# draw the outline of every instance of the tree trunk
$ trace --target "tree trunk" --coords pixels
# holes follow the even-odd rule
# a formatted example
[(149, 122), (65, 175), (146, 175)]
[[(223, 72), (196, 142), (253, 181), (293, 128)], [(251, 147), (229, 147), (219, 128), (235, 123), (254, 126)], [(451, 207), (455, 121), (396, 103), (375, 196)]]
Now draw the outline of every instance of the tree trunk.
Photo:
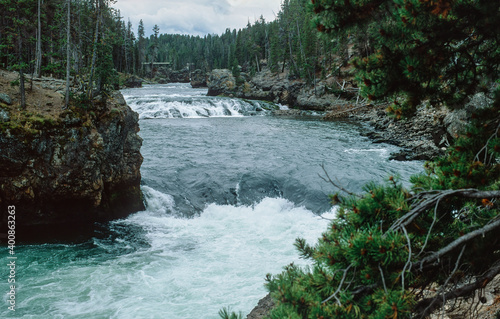
[(19, 51), (18, 56), (20, 82), (19, 86), (20, 90), (20, 105), (21, 109), (26, 109), (25, 87), (24, 69), (24, 64), (22, 54), (22, 46), (23, 48), (22, 37), (21, 28), (22, 27), (18, 26), (18, 47)]
[(89, 99), (93, 100), (93, 75), (94, 75), (97, 56), (97, 48), (99, 31), (100, 11), (100, 6), (99, 4), (100, 0), (96, 0), (96, 10), (97, 8), (96, 23), (95, 34), (93, 47), (93, 51), (91, 67), (89, 79), (88, 90), (88, 95)]
[(21, 94), (20, 102), (20, 106), (22, 110), (26, 109), (26, 105), (25, 90), (25, 81), (23, 69), (21, 66), (19, 70), (20, 80), (20, 96)]
[(82, 66), (83, 57), (82, 56), (82, 50), (83, 46), (82, 41), (81, 18), (81, 11), (82, 5), (81, 3), (77, 3), (78, 11), (78, 39), (77, 58), (76, 62), (74, 66), (76, 70), (76, 74), (80, 75), (80, 70)]
[(66, 53), (67, 53), (66, 74), (66, 82), (65, 99), (65, 103), (64, 108), (67, 108), (69, 104), (70, 90), (70, 59), (71, 61), (70, 54), (70, 27), (71, 17), (70, 12), (71, 4), (71, 0), (68, 0), (67, 3), (68, 8), (67, 9), (67, 42), (66, 44), (67, 48)]
[(35, 68), (34, 73), (35, 77), (40, 77), (41, 71), (42, 56), (41, 41), (41, 0), (38, 0), (38, 11), (37, 16), (38, 14), (37, 29), (37, 34), (36, 53), (36, 57)]

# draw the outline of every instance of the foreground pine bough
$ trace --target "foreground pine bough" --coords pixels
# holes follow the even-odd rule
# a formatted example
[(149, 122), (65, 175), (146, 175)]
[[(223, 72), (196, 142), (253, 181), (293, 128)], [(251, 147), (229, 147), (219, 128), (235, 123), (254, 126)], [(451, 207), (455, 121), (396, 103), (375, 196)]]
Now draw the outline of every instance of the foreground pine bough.
[(314, 0), (311, 7), (317, 15), (315, 20), (318, 30), (338, 38), (350, 34), (353, 43), (366, 46), (366, 55), (352, 60), (362, 94), (370, 100), (394, 101), (388, 109), (397, 118), (409, 117), (424, 100), (431, 106), (445, 105), (459, 110), (479, 91), (487, 96), (488, 105), (465, 110), (471, 117), (471, 125), (453, 141), (445, 156), (427, 163), (423, 174), (413, 177), (411, 189), (405, 189), (391, 177), (387, 185), (370, 184), (365, 187), (366, 193), (360, 196), (339, 188), (346, 196), (332, 195), (332, 202), (339, 204), (338, 218), (332, 221), (330, 227), (313, 247), (300, 238), (295, 243), (302, 257), (312, 260), (311, 268), (303, 269), (291, 264), (280, 274), (267, 277), (267, 285), (276, 304), (269, 318), (425, 318), (439, 309), (452, 309), (463, 299), (477, 297), (469, 309), (463, 309), (462, 317), (472, 317), (478, 303), (482, 301), (481, 291), (500, 271), (500, 208), (498, 202), (500, 194), (500, 91), (499, 87), (500, 55), (500, 26), (494, 23), (500, 18), (500, 3), (483, 0), (475, 1), (378, 0), (374, 1)]
[[(304, 240), (298, 239), (296, 245), (302, 256), (313, 261), (313, 268), (306, 271), (290, 264), (282, 274), (268, 278), (268, 286), (279, 305), (271, 312), (271, 318), (294, 318), (293, 313), (305, 318), (395, 318), (426, 317), (446, 303), (461, 297), (470, 297), (476, 290), (484, 288), (500, 271), (500, 240), (497, 235), (500, 228), (500, 220), (494, 200), (500, 197), (500, 191), (484, 191), (475, 189), (424, 191), (413, 195), (396, 183), (392, 181), (390, 186), (382, 187), (369, 184), (366, 196), (340, 199), (342, 208), (338, 220), (333, 221), (330, 228), (314, 247), (307, 245)], [(460, 210), (456, 209), (464, 202), (469, 202)], [(384, 223), (397, 216), (392, 224)]]

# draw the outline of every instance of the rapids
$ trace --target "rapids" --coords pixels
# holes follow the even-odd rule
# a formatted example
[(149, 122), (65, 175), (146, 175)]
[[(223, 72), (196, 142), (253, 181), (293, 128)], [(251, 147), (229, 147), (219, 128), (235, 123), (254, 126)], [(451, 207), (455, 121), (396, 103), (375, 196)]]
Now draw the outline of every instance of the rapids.
[[(267, 273), (277, 273), (290, 262), (306, 265), (292, 246), (296, 237), (304, 237), (312, 244), (335, 216), (335, 208), (330, 207), (328, 195), (336, 190), (319, 176), (325, 176), (323, 168), (351, 191), (360, 192), (364, 184), (372, 180), (382, 181), (391, 175), (399, 175), (404, 183), (410, 175), (421, 171), (422, 163), (388, 161), (389, 154), (397, 150), (394, 146), (373, 143), (359, 134), (362, 128), (359, 124), (342, 121), (325, 123), (317, 118), (279, 118), (270, 115), (268, 103), (216, 97), (205, 97), (206, 89), (193, 89), (184, 84), (169, 84), (122, 91), (128, 103), (139, 114), (143, 146), (142, 187), (147, 209), (125, 219), (98, 226), (91, 236), (41, 244), (27, 243), (16, 247), (16, 313), (7, 310), (8, 284), (2, 285), (3, 306), (0, 310), (1, 318), (169, 318), (218, 318), (218, 312), (223, 306), (247, 314), (266, 293), (263, 280)], [(8, 268), (5, 261), (0, 269), (1, 278), (7, 278)], [(0, 259), (7, 261), (7, 250), (2, 248)]]

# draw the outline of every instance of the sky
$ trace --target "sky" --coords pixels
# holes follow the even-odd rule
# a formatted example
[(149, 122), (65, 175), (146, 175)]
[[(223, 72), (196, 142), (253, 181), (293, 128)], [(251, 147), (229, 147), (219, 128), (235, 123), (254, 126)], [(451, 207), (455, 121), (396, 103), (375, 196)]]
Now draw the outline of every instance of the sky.
[(279, 12), (282, 0), (119, 0), (112, 6), (120, 11), (126, 21), (131, 20), (136, 35), (140, 19), (143, 20), (146, 36), (151, 35), (155, 23), (160, 27), (160, 34), (186, 34), (203, 36), (209, 34), (223, 34), (227, 28), (239, 30), (247, 26), (248, 21), (253, 24), (262, 15), (267, 22), (274, 20), (275, 14)]

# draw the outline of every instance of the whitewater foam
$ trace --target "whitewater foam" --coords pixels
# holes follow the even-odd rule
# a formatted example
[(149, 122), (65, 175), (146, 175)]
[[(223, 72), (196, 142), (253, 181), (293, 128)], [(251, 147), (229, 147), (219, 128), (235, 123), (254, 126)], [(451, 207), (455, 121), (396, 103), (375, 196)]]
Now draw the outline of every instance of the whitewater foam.
[[(303, 237), (311, 243), (326, 229), (328, 221), (313, 213), (282, 198), (266, 198), (254, 205), (240, 206), (209, 204), (202, 213), (192, 218), (184, 218), (177, 215), (171, 196), (147, 186), (142, 186), (148, 210), (134, 214), (128, 218), (111, 223), (112, 236), (94, 240), (92, 250), (76, 245), (43, 245), (43, 254), (36, 246), (24, 248), (20, 253), (28, 255), (31, 248), (37, 250), (37, 258), (24, 262), (22, 283), (18, 288), (19, 296), (28, 296), (20, 299), (16, 315), (20, 318), (170, 318), (217, 318), (218, 310), (227, 306), (247, 314), (266, 293), (263, 280), (267, 273), (278, 273), (286, 265), (292, 262), (305, 266), (292, 245), (297, 237)], [(331, 218), (335, 215), (333, 210), (327, 216)], [(1, 309), (0, 316), (7, 315)]]

